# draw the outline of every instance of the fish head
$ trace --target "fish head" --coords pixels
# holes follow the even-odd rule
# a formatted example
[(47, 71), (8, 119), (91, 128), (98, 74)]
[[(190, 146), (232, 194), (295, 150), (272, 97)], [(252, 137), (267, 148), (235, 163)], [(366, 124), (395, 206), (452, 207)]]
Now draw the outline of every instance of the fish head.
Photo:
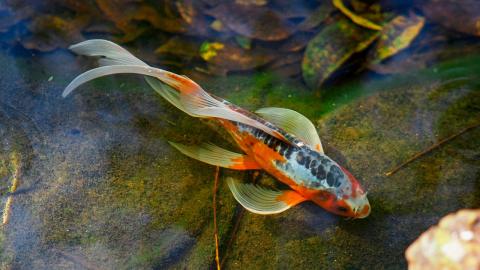
[(351, 194), (343, 194), (343, 199), (348, 206), (352, 209), (353, 214), (352, 218), (364, 218), (368, 216), (371, 211), (371, 207), (368, 200), (367, 196), (367, 192), (362, 188), (359, 182), (349, 171), (344, 168), (340, 166), (345, 175), (346, 175), (347, 179), (351, 186)]
[(313, 202), (319, 205), (326, 210), (332, 213), (342, 216), (353, 218), (363, 218), (367, 217), (370, 213), (371, 209), (369, 202), (365, 194), (356, 197), (344, 198), (338, 199), (335, 194), (327, 191), (319, 192), (314, 196), (311, 199)]
[(343, 167), (339, 166), (339, 167), (344, 174), (344, 180), (339, 187), (335, 188), (321, 190), (311, 197), (311, 200), (328, 211), (338, 215), (353, 218), (365, 218), (370, 214), (371, 208), (367, 196), (367, 194), (360, 185), (357, 179)]

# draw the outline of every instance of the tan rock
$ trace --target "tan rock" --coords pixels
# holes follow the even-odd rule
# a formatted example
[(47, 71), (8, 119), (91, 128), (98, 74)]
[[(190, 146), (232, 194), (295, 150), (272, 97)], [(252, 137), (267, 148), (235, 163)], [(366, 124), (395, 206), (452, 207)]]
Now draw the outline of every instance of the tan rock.
[(408, 262), (408, 268), (412, 270), (421, 269), (454, 269), (473, 270), (480, 269), (480, 210), (461, 210), (456, 213), (448, 215), (440, 220), (438, 225), (432, 227), (421, 235), (414, 243), (410, 245), (405, 254)]

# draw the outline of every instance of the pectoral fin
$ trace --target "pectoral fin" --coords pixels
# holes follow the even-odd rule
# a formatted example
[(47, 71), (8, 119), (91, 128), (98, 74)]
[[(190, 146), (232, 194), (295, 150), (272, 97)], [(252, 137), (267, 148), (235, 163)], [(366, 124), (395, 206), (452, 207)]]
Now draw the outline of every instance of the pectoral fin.
[(169, 142), (171, 145), (184, 154), (190, 157), (209, 164), (216, 166), (233, 169), (240, 170), (248, 170), (261, 169), (261, 168), (254, 159), (248, 156), (237, 153), (235, 153), (212, 144), (203, 144), (199, 146), (189, 146), (171, 142)]
[(254, 213), (265, 215), (280, 213), (306, 200), (306, 199), (296, 192), (291, 190), (279, 191), (271, 190), (250, 184), (239, 183), (232, 178), (228, 178), (227, 183), (235, 199), (246, 209)]
[(314, 126), (310, 120), (301, 114), (293, 110), (283, 108), (269, 107), (267, 108), (262, 108), (256, 111), (257, 114), (288, 132), (294, 135), (304, 142), (322, 153), (323, 153), (323, 148), (320, 139), (316, 130)]

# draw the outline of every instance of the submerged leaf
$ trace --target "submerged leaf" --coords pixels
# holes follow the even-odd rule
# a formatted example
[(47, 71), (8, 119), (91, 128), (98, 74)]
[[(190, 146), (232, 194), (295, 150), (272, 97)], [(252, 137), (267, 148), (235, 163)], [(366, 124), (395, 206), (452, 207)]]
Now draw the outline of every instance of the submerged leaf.
[(294, 52), (302, 50), (306, 47), (309, 41), (312, 37), (312, 34), (308, 33), (301, 32), (297, 34), (296, 34), (288, 39), (284, 42), (282, 44), (279, 48), (280, 51), (285, 52)]
[(3, 4), (0, 4), (1, 9), (0, 10), (0, 33), (8, 31), (8, 29), (22, 20), (23, 20), (29, 17), (34, 13), (34, 9), (28, 5), (23, 7), (19, 7), (1, 6)]
[(223, 23), (221, 24), (235, 32), (249, 38), (270, 41), (282, 40), (291, 35), (293, 31), (293, 24), (287, 20), (283, 20), (280, 14), (266, 7), (259, 7), (231, 4), (221, 4), (212, 9), (208, 10), (207, 13)]
[(159, 13), (156, 9), (149, 5), (144, 3), (136, 3), (139, 1), (127, 0), (116, 0), (112, 1), (108, 0), (95, 0), (98, 6), (106, 18), (107, 19), (115, 23), (115, 26), (131, 38), (129, 40), (136, 37), (139, 33), (143, 32), (143, 29), (137, 29), (139, 24), (133, 23), (134, 20), (139, 21), (147, 21), (155, 28), (171, 33), (183, 33), (187, 31), (186, 23), (180, 18), (173, 18)]
[(36, 49), (40, 51), (50, 51), (60, 47), (66, 47), (71, 44), (80, 41), (84, 39), (80, 31), (88, 23), (89, 19), (85, 17), (78, 17), (74, 19), (67, 19), (51, 15), (45, 15), (36, 17), (28, 27), (32, 34), (30, 37), (20, 40), (23, 46), (28, 49)]
[(289, 0), (276, 0), (272, 2), (272, 8), (279, 13), (282, 19), (293, 19), (306, 18), (310, 14), (313, 7), (312, 4), (313, 1), (305, 0), (297, 0), (293, 1)]
[(216, 56), (218, 51), (223, 50), (225, 46), (224, 45), (224, 44), (217, 42), (204, 42), (201, 46), (200, 50), (200, 54), (202, 58), (206, 61), (210, 61), (210, 59)]
[(261, 6), (266, 5), (268, 2), (268, 0), (235, 0), (235, 3), (240, 5), (244, 5)]
[(268, 69), (272, 70), (278, 74), (285, 77), (292, 77), (301, 74), (301, 65), (302, 57), (303, 57), (302, 53), (296, 52), (298, 53), (287, 54), (274, 60), (272, 63), (268, 65)]
[(374, 30), (381, 30), (382, 28), (383, 27), (372, 22), (367, 19), (355, 14), (351, 11), (343, 4), (342, 0), (333, 0), (333, 5), (340, 10), (343, 14), (349, 18), (355, 23), (366, 28)]
[(440, 2), (431, 0), (423, 4), (421, 8), (427, 20), (437, 23), (447, 28), (460, 32), (476, 36), (480, 36), (480, 18), (479, 14), (480, 6), (480, 2), (473, 0), (466, 0), (458, 1), (444, 0)]
[(302, 31), (306, 31), (311, 30), (311, 29), (316, 27), (326, 20), (334, 10), (334, 8), (329, 1), (324, 1), (326, 2), (322, 2), (320, 6), (312, 12), (311, 12), (307, 18), (298, 25), (298, 29)]
[(366, 29), (355, 24), (348, 19), (342, 16), (335, 22), (324, 27), (309, 43), (306, 49), (303, 60), (302, 65), (303, 78), (309, 87), (316, 89), (336, 70), (352, 55), (356, 52), (362, 51), (366, 48), (376, 39), (380, 32)]
[(402, 16), (397, 16), (384, 27), (381, 33), (379, 41), (376, 45), (370, 57), (372, 64), (378, 63), (387, 58), (408, 47), (424, 26), (425, 19), (412, 13), (408, 17)]
[(235, 36), (235, 40), (236, 42), (241, 48), (246, 49), (251, 49), (251, 45), (252, 45), (251, 39), (241, 36)]
[(250, 70), (250, 69), (262, 66), (272, 61), (276, 57), (268, 51), (261, 48), (257, 48), (254, 50), (245, 50), (239, 47), (229, 43), (209, 42), (204, 42), (201, 47), (200, 54), (203, 59), (208, 62), (210, 70), (214, 73), (219, 73), (223, 74), (229, 71), (235, 71)]
[(196, 39), (182, 36), (176, 36), (171, 38), (164, 44), (156, 49), (155, 52), (157, 54), (167, 54), (184, 57), (191, 58), (198, 57), (199, 47), (200, 49), (200, 43)]
[(196, 15), (196, 11), (193, 4), (192, 0), (183, 0), (175, 3), (178, 11), (183, 20), (189, 24), (192, 24)]
[(187, 29), (188, 35), (201, 36), (209, 36), (212, 34), (209, 28), (210, 21), (206, 17), (203, 13), (205, 6), (200, 3), (201, 2), (190, 0), (184, 0), (175, 2), (177, 10), (184, 22), (188, 25)]

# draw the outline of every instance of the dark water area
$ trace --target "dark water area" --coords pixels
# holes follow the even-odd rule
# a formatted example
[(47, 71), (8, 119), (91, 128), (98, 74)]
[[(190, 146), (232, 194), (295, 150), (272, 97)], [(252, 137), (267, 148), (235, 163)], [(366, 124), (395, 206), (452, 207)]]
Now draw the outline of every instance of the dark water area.
[[(161, 1), (73, 1), (7, 1), (0, 4), (0, 206), (3, 224), (0, 231), (0, 269), (216, 269), (212, 199), (216, 167), (185, 157), (170, 145), (169, 141), (193, 145), (211, 141), (233, 151), (241, 152), (225, 131), (211, 121), (190, 117), (164, 100), (139, 75), (117, 75), (97, 79), (82, 86), (66, 98), (60, 96), (68, 83), (80, 73), (97, 66), (95, 59), (75, 55), (66, 48), (71, 44), (91, 38), (102, 38), (116, 42), (150, 65), (187, 75), (209, 92), (251, 111), (264, 107), (290, 108), (304, 115), (312, 121), (323, 143), (326, 154), (353, 173), (367, 191), (372, 211), (366, 219), (348, 219), (329, 213), (312, 202), (305, 202), (279, 214), (263, 216), (246, 211), (235, 200), (226, 183), (227, 177), (271, 187), (288, 188), (264, 172), (220, 169), (216, 207), (220, 257), (223, 269), (406, 269), (405, 249), (425, 231), (446, 215), (462, 209), (480, 208), (480, 128), (472, 128), (388, 176), (386, 172), (434, 144), (480, 122), (480, 43), (475, 1), (466, 1), (462, 5), (446, 0), (439, 11), (437, 1), (343, 1), (344, 7), (356, 15), (352, 17), (335, 1), (227, 1)], [(463, 25), (454, 22), (463, 13)]]

